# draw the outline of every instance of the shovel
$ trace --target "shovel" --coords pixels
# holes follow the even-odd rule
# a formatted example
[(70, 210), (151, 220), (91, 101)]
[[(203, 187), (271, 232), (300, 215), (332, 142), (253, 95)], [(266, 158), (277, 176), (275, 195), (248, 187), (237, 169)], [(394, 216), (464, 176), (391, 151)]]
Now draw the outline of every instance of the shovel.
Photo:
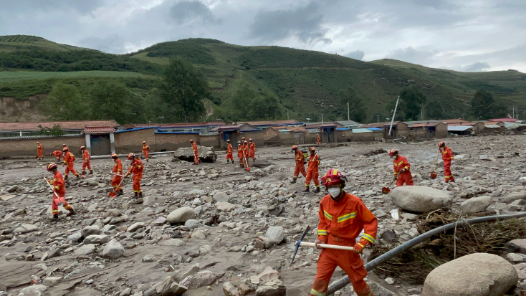
[(438, 163), (438, 158), (439, 154), (437, 154), (436, 162), (435, 163), (435, 167), (433, 171), (431, 172), (430, 177), (432, 179), (436, 179), (437, 175), (436, 170)]
[(390, 193), (390, 189), (389, 187), (393, 184), (395, 180), (393, 179), (389, 184), (388, 186), (382, 188), (382, 192), (383, 194), (387, 194)]

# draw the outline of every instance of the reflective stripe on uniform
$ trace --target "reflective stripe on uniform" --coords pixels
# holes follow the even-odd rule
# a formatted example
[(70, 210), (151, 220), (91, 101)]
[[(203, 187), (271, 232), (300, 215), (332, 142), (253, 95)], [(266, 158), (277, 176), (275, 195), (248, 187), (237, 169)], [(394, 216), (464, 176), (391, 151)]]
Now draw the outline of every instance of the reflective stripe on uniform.
[(318, 230), (318, 235), (328, 235), (327, 230)]
[(58, 210), (54, 210), (51, 212), (56, 213), (58, 212)]
[(362, 238), (367, 240), (371, 242), (373, 244), (375, 244), (375, 238), (368, 234), (364, 233), (362, 236)]
[(324, 296), (327, 294), (325, 293), (319, 292), (313, 289), (311, 289), (310, 293), (311, 295), (320, 296)]
[(358, 212), (353, 212), (339, 217), (338, 218), (337, 222), (339, 223), (356, 217), (357, 213)]
[(332, 216), (324, 210), (324, 213), (325, 217), (332, 221)]

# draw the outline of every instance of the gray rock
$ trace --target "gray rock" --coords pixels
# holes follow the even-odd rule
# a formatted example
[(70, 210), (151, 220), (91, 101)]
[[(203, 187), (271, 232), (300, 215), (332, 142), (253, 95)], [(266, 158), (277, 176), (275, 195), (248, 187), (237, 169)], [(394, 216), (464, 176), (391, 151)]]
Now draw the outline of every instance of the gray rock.
[(217, 279), (217, 277), (213, 272), (209, 271), (203, 271), (191, 276), (187, 277), (180, 282), (180, 284), (185, 286), (189, 289), (196, 289), (205, 286), (212, 285)]
[(162, 246), (174, 246), (178, 247), (186, 245), (184, 244), (186, 243), (182, 240), (178, 239), (169, 239), (161, 243)]
[(518, 275), (519, 279), (524, 280), (526, 279), (526, 263), (521, 263), (513, 266), (515, 269)]
[(117, 240), (114, 239), (107, 243), (107, 244), (104, 248), (101, 256), (105, 258), (116, 259), (120, 257), (123, 256), (125, 250), (122, 246)]
[(199, 226), (199, 222), (195, 219), (190, 219), (185, 222), (185, 227), (190, 228), (188, 229), (193, 229), (198, 227)]
[(516, 264), (517, 263), (521, 263), (526, 262), (526, 255), (522, 254), (510, 253), (506, 255), (507, 260), (511, 262)]
[(103, 244), (107, 243), (110, 239), (110, 237), (106, 235), (90, 235), (84, 239), (84, 244)]
[(158, 259), (157, 258), (155, 255), (152, 254), (148, 254), (143, 257), (142, 262), (152, 262)]
[(131, 289), (129, 288), (127, 288), (123, 290), (119, 295), (120, 296), (130, 296), (131, 294)]
[(31, 286), (24, 288), (19, 292), (18, 296), (40, 296), (44, 294), (43, 292), (47, 289), (47, 286), (43, 285), (31, 285)]
[(398, 296), (398, 294), (392, 291), (380, 284), (376, 282), (370, 282), (368, 283), (371, 290), (371, 292), (373, 292), (375, 296)]
[(223, 285), (223, 291), (226, 296), (241, 296), (241, 294), (237, 288), (230, 282), (225, 282)]
[(144, 227), (144, 223), (142, 222), (138, 222), (136, 223), (135, 223), (128, 227), (127, 231), (130, 232), (134, 232), (138, 230), (139, 229)]
[(22, 234), (32, 232), (37, 230), (38, 228), (38, 226), (31, 224), (23, 224), (13, 230), (15, 231), (13, 232)]
[(518, 280), (517, 272), (511, 264), (499, 256), (483, 253), (476, 253), (467, 255), (439, 266), (428, 275), (425, 281), (422, 296), (486, 296), (503, 295), (512, 287), (517, 284)]
[(90, 254), (94, 252), (96, 247), (94, 244), (86, 244), (74, 251), (75, 256), (76, 255), (86, 255)]
[(283, 227), (279, 226), (272, 226), (267, 229), (265, 236), (266, 237), (270, 239), (272, 243), (277, 244), (281, 243), (285, 236), (285, 231), (284, 233)]
[(153, 222), (155, 226), (156, 224), (157, 226), (165, 224), (167, 220), (165, 217), (159, 217)]
[(76, 243), (80, 242), (81, 238), (82, 240), (82, 235), (80, 231), (78, 231), (68, 236), (67, 240)]
[(58, 248), (52, 248), (42, 256), (41, 261), (45, 261), (45, 260), (60, 256), (60, 249)]
[(174, 276), (174, 280), (177, 281), (181, 281), (186, 278), (196, 274), (200, 269), (199, 266), (199, 264), (194, 264), (194, 265), (190, 267), (185, 270), (180, 272)]
[(509, 203), (513, 202), (517, 200), (522, 200), (526, 199), (526, 192), (516, 192), (518, 193), (513, 193), (506, 196), (500, 198), (500, 201), (505, 203)]
[(196, 197), (192, 202), (192, 204), (194, 207), (197, 206), (201, 205), (202, 203), (201, 199)]
[(48, 277), (44, 279), (43, 284), (49, 287), (50, 287), (54, 286), (58, 284), (62, 278), (63, 277)]
[(204, 255), (208, 253), (212, 250), (212, 247), (209, 245), (202, 245), (199, 249), (199, 253), (200, 255)]
[(478, 196), (480, 197), (475, 197), (462, 202), (461, 206), (461, 210), (465, 213), (475, 213), (484, 211), (492, 202), (492, 197), (490, 196)]
[(190, 219), (192, 219), (196, 217), (196, 215), (193, 209), (189, 207), (183, 207), (173, 211), (167, 216), (167, 220), (172, 224), (183, 223)]
[(16, 185), (14, 185), (10, 187), (7, 189), (8, 194), (9, 193), (13, 193), (17, 191), (18, 190), (18, 186)]
[(216, 209), (217, 207), (218, 211), (223, 211), (227, 212), (232, 210), (236, 208), (236, 206), (227, 202), (217, 202), (216, 205)]
[(394, 189), (388, 194), (392, 199), (393, 203), (402, 209), (413, 212), (427, 212), (450, 206), (452, 201), (452, 200), (448, 193), (433, 188), (418, 186), (402, 186)]
[(100, 234), (100, 230), (99, 226), (95, 225), (91, 225), (93, 226), (88, 226), (84, 227), (81, 231), (82, 237), (86, 237), (90, 235), (98, 235)]
[(256, 296), (285, 296), (287, 291), (286, 286), (282, 285), (284, 284), (280, 282), (267, 282), (269, 283), (265, 283), (265, 285), (261, 286), (258, 287), (256, 291)]
[(213, 196), (213, 200), (217, 202), (228, 202), (229, 200), (229, 198), (227, 194), (223, 192), (218, 192)]
[(526, 254), (526, 239), (514, 239), (506, 244), (507, 247), (510, 252), (525, 254)]

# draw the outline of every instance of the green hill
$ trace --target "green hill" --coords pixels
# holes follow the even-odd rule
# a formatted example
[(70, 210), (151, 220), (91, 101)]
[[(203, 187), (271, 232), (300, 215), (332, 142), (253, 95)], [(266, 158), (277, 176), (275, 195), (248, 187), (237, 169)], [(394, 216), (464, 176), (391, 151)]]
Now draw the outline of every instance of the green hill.
[(59, 44), (37, 36), (19, 35), (8, 35), (4, 36), (0, 36), (0, 52), (5, 52), (25, 50), (33, 50), (37, 49), (42, 50), (67, 51), (74, 50), (85, 50), (87, 49), (69, 45)]
[[(493, 92), (508, 105), (515, 105), (526, 111), (526, 74), (515, 71), (465, 73), (431, 68), (393, 60), (383, 60), (365, 62), (333, 54), (272, 46), (238, 46), (211, 39), (186, 39), (173, 42), (160, 43), (133, 53), (122, 55), (105, 54), (97, 51), (41, 48), (30, 48), (24, 51), (0, 52), (0, 70), (9, 71), (0, 76), (0, 96), (14, 96), (21, 99), (33, 93), (47, 93), (50, 88), (46, 79), (68, 79), (72, 81), (105, 77), (104, 79), (121, 79), (133, 87), (138, 87), (147, 92), (153, 91), (153, 76), (159, 74), (171, 57), (179, 56), (191, 62), (203, 71), (208, 80), (214, 108), (218, 111), (242, 84), (248, 84), (255, 90), (278, 96), (283, 115), (302, 121), (307, 117), (319, 121), (323, 113), (325, 120), (346, 119), (346, 108), (340, 106), (337, 94), (340, 89), (353, 87), (364, 100), (369, 119), (376, 122), (376, 114), (388, 117), (387, 107), (403, 86), (415, 85), (426, 95), (431, 103), (438, 102), (447, 110), (444, 116), (450, 118), (468, 116), (470, 101), (476, 91), (482, 88)], [(95, 70), (103, 72), (99, 75), (78, 74), (74, 72)], [(15, 73), (20, 70), (29, 71), (39, 70), (33, 79), (31, 75)], [(32, 43), (57, 44), (38, 37)], [(138, 73), (136, 77), (124, 76), (114, 77), (126, 72)], [(69, 72), (70, 77), (60, 77), (59, 72)], [(12, 36), (0, 37), (0, 49), (3, 40)], [(102, 73), (105, 71), (113, 72), (115, 76)], [(25, 84), (32, 90), (21, 89)]]

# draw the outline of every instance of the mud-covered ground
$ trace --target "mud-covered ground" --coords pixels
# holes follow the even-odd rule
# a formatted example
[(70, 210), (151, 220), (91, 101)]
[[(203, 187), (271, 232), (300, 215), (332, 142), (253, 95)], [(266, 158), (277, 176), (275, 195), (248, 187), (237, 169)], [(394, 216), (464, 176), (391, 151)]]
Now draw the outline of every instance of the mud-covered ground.
[[(326, 193), (303, 193), (305, 179), (301, 176), (297, 184), (289, 184), (294, 168), (294, 157), (289, 146), (257, 149), (257, 163), (265, 164), (247, 172), (235, 165), (225, 163), (225, 152), (219, 151), (218, 161), (194, 166), (187, 162), (173, 162), (170, 155), (155, 156), (145, 166), (142, 188), (145, 196), (142, 204), (131, 203), (131, 181), (124, 185), (124, 197), (108, 198), (113, 163), (111, 159), (92, 159), (93, 173), (78, 181), (71, 175), (67, 187), (67, 200), (77, 210), (77, 215), (68, 217), (63, 213), (57, 223), (51, 220), (50, 207), (52, 195), (42, 178), (51, 176), (44, 167), (53, 160), (5, 160), (0, 162), (0, 285), (0, 295), (17, 295), (33, 281), (33, 290), (45, 290), (42, 295), (155, 295), (162, 285), (182, 285), (190, 289), (183, 295), (226, 295), (222, 288), (241, 294), (279, 295), (286, 288), (286, 295), (307, 295), (314, 280), (318, 250), (307, 248), (300, 249), (293, 265), (289, 267), (295, 243), (308, 224), (314, 229), (305, 240), (314, 242), (318, 219), (318, 203)], [(385, 233), (395, 234), (395, 238), (389, 237), (389, 243), (395, 244), (406, 241), (418, 235), (416, 224), (420, 216), (400, 211), (400, 219), (395, 219), (390, 212), (398, 209), (380, 189), (392, 179), (392, 161), (386, 153), (375, 154), (377, 150), (396, 148), (409, 160), (416, 185), (426, 186), (446, 191), (453, 197), (453, 211), (467, 198), (483, 194), (493, 196), (493, 202), (486, 211), (501, 213), (522, 211), (525, 206), (505, 198), (511, 194), (523, 193), (522, 177), (526, 171), (526, 136), (490, 136), (447, 139), (447, 143), (457, 155), (452, 167), (457, 183), (445, 185), (440, 163), (436, 180), (430, 180), (429, 175), (433, 170), (438, 150), (436, 141), (410, 144), (398, 143), (350, 143), (318, 147), (321, 160), (320, 177), (331, 167), (340, 169), (348, 176), (347, 191), (359, 196), (379, 219), (378, 244), (386, 244)], [(410, 286), (395, 279), (381, 279), (372, 272), (367, 279), (381, 295), (419, 295), (421, 287)], [(266, 249), (254, 242), (257, 237), (268, 236), (267, 229), (274, 226), (282, 227), (281, 242)], [(165, 220), (171, 212), (182, 207), (191, 207), (196, 219), (186, 223), (171, 224)], [(116, 258), (102, 257), (109, 240), (114, 240), (124, 247), (124, 254)], [(338, 268), (332, 280), (340, 279), (344, 273)], [(354, 295), (349, 286), (339, 295)], [(94, 233), (89, 244), (83, 239)], [(74, 167), (79, 171), (82, 164), (79, 160)], [(129, 162), (122, 157), (123, 165), (126, 169)], [(365, 261), (371, 250), (366, 250), (363, 256)], [(161, 294), (170, 295), (165, 289)]]

